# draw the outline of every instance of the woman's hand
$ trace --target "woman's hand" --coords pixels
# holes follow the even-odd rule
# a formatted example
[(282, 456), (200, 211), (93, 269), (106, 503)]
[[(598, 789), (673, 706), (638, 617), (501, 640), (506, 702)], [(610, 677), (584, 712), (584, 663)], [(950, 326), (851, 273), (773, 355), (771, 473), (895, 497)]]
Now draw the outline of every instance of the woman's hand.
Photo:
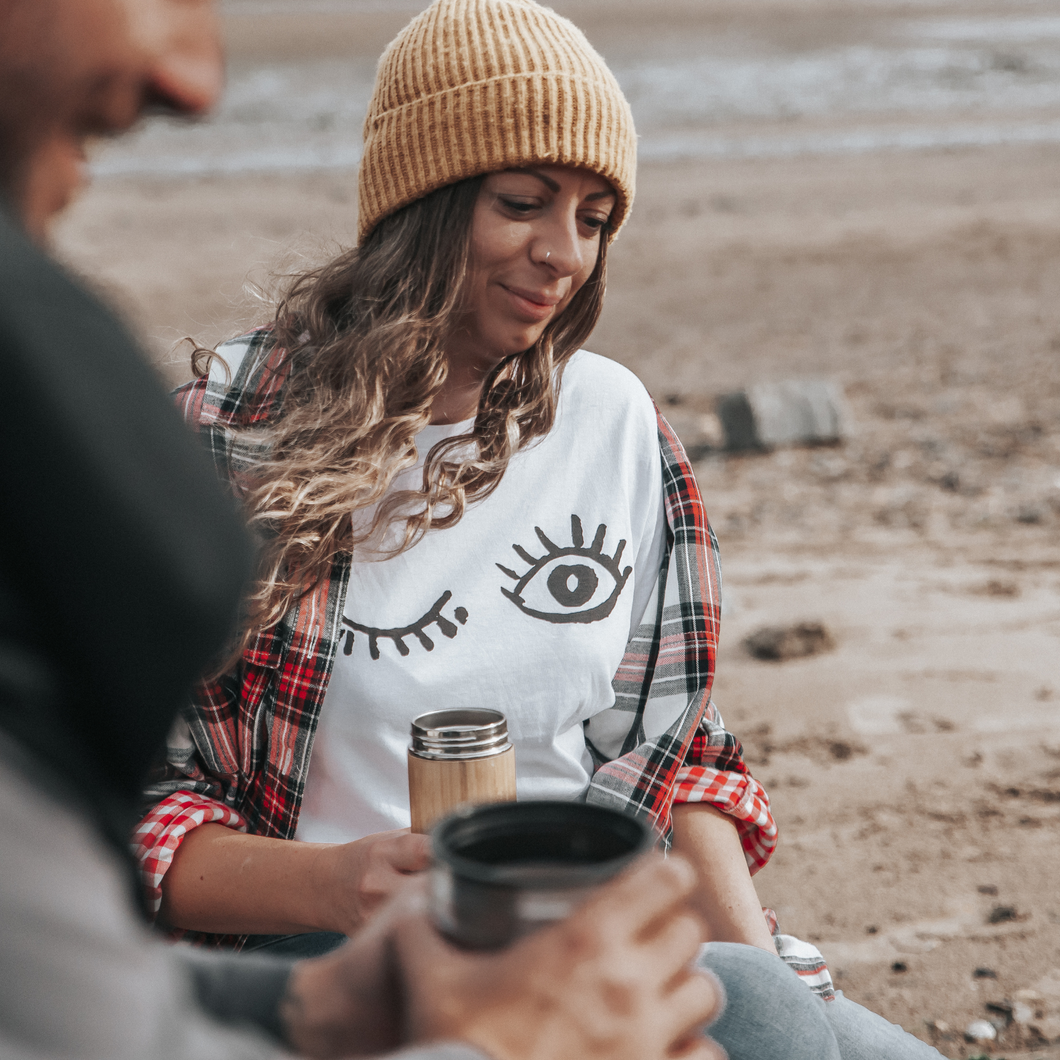
[(428, 836), (410, 833), (407, 828), (373, 834), (356, 841), (335, 846), (332, 850), (331, 877), (333, 881), (333, 929), (350, 935), (367, 922), (388, 899), (406, 882), (409, 875), (425, 870), (430, 863), (430, 844)]
[(348, 934), (358, 929), (409, 876), (426, 868), (429, 862), (429, 838), (403, 830), (378, 833), (347, 844), (308, 843), (240, 833), (219, 824), (205, 824), (193, 830), (183, 841), (162, 883), (163, 897), (160, 919), (168, 926), (201, 931), (240, 934), (281, 934), (331, 930)]

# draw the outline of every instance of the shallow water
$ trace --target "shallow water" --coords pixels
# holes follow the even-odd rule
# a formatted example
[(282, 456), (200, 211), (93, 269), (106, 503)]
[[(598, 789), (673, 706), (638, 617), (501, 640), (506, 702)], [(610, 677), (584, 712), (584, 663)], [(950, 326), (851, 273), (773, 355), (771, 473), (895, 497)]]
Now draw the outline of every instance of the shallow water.
[[(942, 146), (1060, 141), (1060, 14), (919, 15), (873, 7), (840, 20), (683, 17), (675, 21), (650, 17), (658, 9), (646, 3), (644, 16), (589, 29), (595, 44), (606, 55), (634, 110), (644, 159), (777, 156), (919, 149)], [(354, 166), (360, 157), (361, 124), (372, 88), (375, 55), (256, 63), (242, 59), (231, 66), (226, 100), (211, 120), (193, 125), (156, 118), (130, 139), (104, 147), (93, 164), (96, 175), (208, 173), (318, 169)], [(419, 10), (419, 0), (231, 0), (224, 9), (236, 15), (356, 16)]]

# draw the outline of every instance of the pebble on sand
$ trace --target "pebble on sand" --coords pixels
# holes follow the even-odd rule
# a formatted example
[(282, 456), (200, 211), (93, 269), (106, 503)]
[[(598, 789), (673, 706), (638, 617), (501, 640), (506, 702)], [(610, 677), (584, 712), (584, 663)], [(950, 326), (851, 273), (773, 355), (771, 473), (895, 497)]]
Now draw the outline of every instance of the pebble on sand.
[(964, 1032), (965, 1038), (971, 1042), (983, 1042), (996, 1040), (997, 1036), (997, 1031), (993, 1024), (985, 1020), (975, 1020), (968, 1024)]
[(1015, 907), (1003, 905), (995, 905), (988, 914), (987, 921), (990, 925), (1009, 922), (1018, 920), (1019, 916)]
[(762, 627), (745, 638), (744, 643), (747, 650), (754, 658), (771, 661), (778, 661), (815, 655), (835, 648), (835, 641), (821, 622), (800, 622), (785, 626), (770, 626)]

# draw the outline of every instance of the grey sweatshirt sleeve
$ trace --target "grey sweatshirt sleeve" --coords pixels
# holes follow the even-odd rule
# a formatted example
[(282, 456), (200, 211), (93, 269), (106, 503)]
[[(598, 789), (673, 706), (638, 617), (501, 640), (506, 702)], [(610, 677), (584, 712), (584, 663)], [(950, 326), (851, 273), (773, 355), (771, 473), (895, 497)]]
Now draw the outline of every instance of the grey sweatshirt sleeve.
[[(225, 1024), (240, 1024), (263, 1031), (280, 1044), (287, 1044), (278, 1011), (295, 961), (261, 955), (220, 955), (213, 952), (187, 951), (181, 953), (181, 960), (190, 974), (198, 1001), (205, 1011)], [(491, 1060), (487, 1055), (464, 1043), (446, 1042), (403, 1049), (378, 1060)]]
[(202, 1011), (177, 949), (150, 933), (134, 911), (121, 863), (88, 822), (31, 779), (16, 748), (0, 733), (0, 972), (0, 1056), (76, 1057), (80, 1060), (144, 1060), (145, 1056), (174, 1060), (278, 1060), (289, 1055), (252, 1026), (235, 1027)]
[(196, 998), (203, 1009), (221, 1022), (257, 1028), (281, 1044), (287, 1044), (279, 1013), (279, 1007), (287, 987), (294, 961), (261, 955), (227, 955), (189, 950), (181, 952), (180, 958), (190, 977)]

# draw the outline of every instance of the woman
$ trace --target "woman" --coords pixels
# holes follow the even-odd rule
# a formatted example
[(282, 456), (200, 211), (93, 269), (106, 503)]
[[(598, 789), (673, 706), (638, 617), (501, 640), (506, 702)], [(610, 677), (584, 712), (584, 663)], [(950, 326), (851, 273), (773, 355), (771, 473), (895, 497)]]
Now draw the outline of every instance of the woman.
[(188, 743), (171, 751), (168, 778), (155, 787), (151, 855), (180, 854), (155, 868), (162, 917), (173, 926), (233, 934), (355, 928), (400, 872), (422, 868), (427, 852), (422, 838), (386, 834), (407, 825), (405, 750), (410, 719), (428, 709), (474, 702), (504, 709), (516, 741), (521, 795), (590, 798), (651, 813), (669, 834), (673, 799), (703, 812), (676, 821), (677, 844), (721, 846), (703, 870), (717, 878), (714, 936), (773, 947), (750, 884), (739, 832), (755, 866), (767, 860), (776, 834), (764, 794), (743, 768), (737, 744), (707, 710), (718, 615), (716, 558), (695, 485), (678, 444), (635, 379), (617, 365), (578, 350), (601, 311), (607, 246), (628, 214), (633, 195), (635, 138), (630, 112), (612, 76), (575, 27), (529, 2), (470, 3), (453, 0), (430, 7), (387, 49), (366, 127), (357, 248), (295, 283), (271, 327), (225, 345), (209, 375), (182, 389), (182, 403), (268, 538), (263, 575), (237, 665), (200, 689)]
[[(384, 54), (365, 128), (357, 248), (295, 282), (270, 327), (224, 345), (205, 374), (181, 390), (181, 404), (265, 537), (263, 571), (242, 642), (222, 674), (204, 683), (171, 744), (137, 837), (151, 902), (169, 927), (251, 945), (328, 946), (357, 927), (405, 875), (427, 865), (426, 840), (409, 834), (405, 756), (410, 720), (426, 710), (482, 704), (504, 710), (514, 739), (520, 797), (580, 798), (652, 816), (661, 833), (694, 862), (700, 875), (699, 906), (715, 940), (776, 952), (748, 872), (768, 861), (777, 834), (765, 794), (750, 775), (709, 699), (719, 614), (717, 549), (681, 446), (633, 375), (579, 348), (601, 312), (607, 250), (633, 203), (635, 136), (629, 108), (608, 69), (575, 27), (530, 0), (438, 0), (400, 34)], [(801, 952), (792, 958), (807, 981), (827, 997), (832, 987), (823, 963)]]

